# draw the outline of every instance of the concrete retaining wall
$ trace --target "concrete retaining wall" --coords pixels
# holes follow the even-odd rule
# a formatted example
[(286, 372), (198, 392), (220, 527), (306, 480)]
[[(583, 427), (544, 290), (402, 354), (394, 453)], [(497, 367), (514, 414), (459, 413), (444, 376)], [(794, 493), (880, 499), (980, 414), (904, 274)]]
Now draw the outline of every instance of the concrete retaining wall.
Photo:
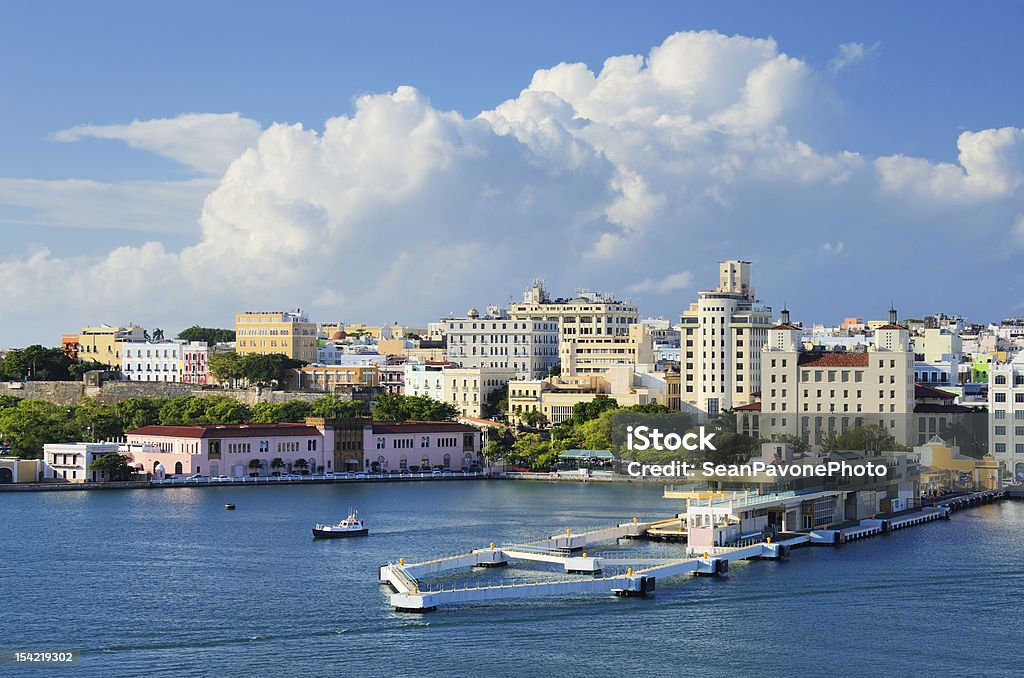
[(284, 402), (290, 400), (311, 401), (325, 394), (316, 392), (272, 391), (268, 389), (203, 389), (194, 385), (181, 383), (108, 381), (98, 387), (86, 385), (82, 382), (31, 381), (22, 383), (0, 383), (0, 393), (26, 399), (41, 399), (60, 405), (76, 405), (86, 397), (93, 398), (101, 403), (110, 404), (132, 398), (151, 397), (168, 398), (187, 395), (202, 396), (218, 395), (231, 397), (247, 405), (252, 405), (262, 402)]

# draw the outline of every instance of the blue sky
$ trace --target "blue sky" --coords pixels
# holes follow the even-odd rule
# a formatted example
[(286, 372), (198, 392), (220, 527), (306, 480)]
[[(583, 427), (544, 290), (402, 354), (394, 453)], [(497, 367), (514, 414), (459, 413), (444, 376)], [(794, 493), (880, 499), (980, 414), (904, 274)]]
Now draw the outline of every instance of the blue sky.
[[(626, 174), (651, 188), (660, 180), (626, 158), (609, 169), (591, 165), (593, 181), (612, 185), (612, 195), (581, 184), (560, 192), (571, 205), (526, 214), (551, 229), (580, 218), (548, 256), (535, 258), (498, 236), (516, 223), (491, 226), (486, 204), (449, 212), (420, 197), (384, 211), (372, 198), (327, 208), (320, 197), (287, 195), (291, 238), (299, 237), (305, 210), (323, 210), (325, 245), (314, 283), (288, 278), (271, 294), (238, 275), (217, 277), (218, 296), (180, 280), (127, 296), (123, 290), (149, 285), (144, 271), (121, 279), (111, 268), (110, 251), (159, 241), (165, 253), (126, 253), (123, 262), (146, 262), (166, 280), (176, 263), (165, 258), (211, 238), (198, 224), (205, 196), (216, 190), (238, 202), (207, 212), (205, 221), (261, 238), (237, 191), (221, 181), (220, 172), (183, 163), (174, 151), (141, 149), (94, 130), (57, 141), (56, 133), (83, 125), (98, 127), (196, 114), (238, 113), (263, 129), (282, 122), (322, 132), (328, 118), (355, 116), (360, 95), (388, 95), (404, 84), (416, 88), (432, 111), (456, 111), (466, 121), (520, 95), (537, 70), (580, 62), (598, 74), (605, 59), (618, 55), (646, 55), (676, 32), (712, 30), (727, 36), (775, 40), (776, 50), (806, 67), (793, 101), (765, 130), (786, 127), (786, 141), (801, 142), (823, 157), (852, 151), (870, 165), (876, 158), (904, 156), (957, 167), (960, 133), (1021, 127), (1024, 6), (1018, 3), (676, 3), (302, 3), (106, 3), (5, 2), (0, 14), (0, 173), (1, 261), (18, 276), (0, 279), (0, 312), (17, 322), (0, 331), (0, 345), (55, 341), (57, 333), (87, 322), (143, 321), (176, 329), (192, 320), (225, 325), (235, 311), (263, 300), (309, 308), (323, 319), (423, 322), (464, 306), (506, 301), (535, 275), (545, 275), (557, 291), (596, 286), (631, 294), (646, 313), (676, 316), (697, 289), (713, 283), (715, 260), (734, 256), (755, 259), (755, 282), (769, 304), (788, 299), (801, 320), (830, 322), (849, 314), (879, 315), (892, 297), (911, 315), (945, 309), (989, 321), (1020, 312), (1024, 297), (1015, 230), (1021, 207), (1019, 142), (1003, 137), (998, 173), (981, 175), (969, 198), (947, 205), (892, 198), (913, 193), (909, 166), (885, 177), (889, 197), (860, 212), (863, 195), (880, 193), (866, 170), (820, 180), (863, 189), (778, 191), (763, 178), (732, 183), (720, 200), (718, 186), (700, 185), (722, 208), (680, 203), (664, 190), (642, 215), (592, 217), (588, 209), (613, 202)], [(507, 260), (517, 264), (489, 273), (460, 262), (460, 275), (434, 275), (425, 286), (417, 266), (353, 270), (343, 286), (336, 279), (350, 252), (387, 261), (396, 253), (415, 260), (440, 239), (466, 259)], [(85, 304), (60, 299), (60, 286), (25, 283), (46, 271), (87, 271), (96, 290)], [(622, 226), (630, 266), (582, 255), (589, 242)], [(848, 261), (815, 263), (795, 245), (810, 240), (816, 253), (827, 245)], [(433, 214), (431, 243), (416, 241), (415, 214)], [(834, 272), (846, 275), (839, 300), (823, 291), (821, 280)], [(860, 44), (859, 57), (838, 68), (840, 45)], [(350, 229), (388, 232), (388, 240), (355, 240)], [(528, 163), (507, 178), (535, 188)], [(215, 269), (214, 260), (226, 250), (212, 246), (194, 253)], [(712, 247), (708, 234), (726, 234), (740, 220), (749, 225)], [(491, 185), (502, 182), (507, 159), (485, 172)], [(479, 141), (496, 160), (518, 150)], [(459, 196), (469, 189), (454, 176), (441, 182)], [(898, 235), (877, 258), (873, 239)], [(404, 288), (426, 288), (430, 295), (402, 300)], [(253, 251), (252, 266), (264, 266), (266, 253)], [(67, 178), (95, 182), (68, 190)], [(445, 268), (443, 252), (431, 253), (438, 267)], [(261, 176), (268, 186), (285, 178)]]

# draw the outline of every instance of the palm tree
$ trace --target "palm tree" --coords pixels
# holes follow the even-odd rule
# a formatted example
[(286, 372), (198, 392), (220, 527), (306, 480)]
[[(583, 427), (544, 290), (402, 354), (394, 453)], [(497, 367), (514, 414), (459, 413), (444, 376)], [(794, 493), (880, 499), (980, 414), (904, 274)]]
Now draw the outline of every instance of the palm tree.
[(261, 470), (263, 466), (263, 462), (259, 459), (251, 459), (248, 466), (253, 476), (259, 475)]
[(293, 461), (293, 468), (297, 469), (301, 471), (307, 471), (309, 467), (308, 461), (302, 458)]
[(283, 459), (279, 457), (272, 459), (270, 465), (272, 470), (275, 469), (281, 469), (285, 467), (285, 463)]
[(731, 408), (725, 408), (718, 413), (710, 422), (713, 427), (717, 428), (719, 432), (737, 433), (736, 411)]

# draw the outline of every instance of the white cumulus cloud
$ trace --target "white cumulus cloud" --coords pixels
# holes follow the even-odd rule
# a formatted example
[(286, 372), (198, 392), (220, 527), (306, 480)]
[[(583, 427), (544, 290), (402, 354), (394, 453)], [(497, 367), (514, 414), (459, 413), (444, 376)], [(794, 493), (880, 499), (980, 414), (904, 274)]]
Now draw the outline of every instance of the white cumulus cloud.
[[(971, 218), (972, 238), (1005, 242), (1021, 206), (1020, 129), (983, 130), (960, 135), (958, 166), (898, 156), (868, 159), (836, 138), (827, 150), (808, 143), (805, 124), (820, 115), (822, 79), (807, 63), (782, 52), (774, 40), (707, 32), (675, 33), (645, 55), (613, 55), (594, 71), (583, 64), (562, 63), (523, 77), (526, 88), (473, 117), (440, 109), (414, 86), (358, 97), (353, 111), (322, 121), (279, 123), (262, 130), (244, 117), (195, 114), (119, 125), (79, 127), (57, 133), (63, 141), (96, 136), (120, 140), (176, 160), (204, 174), (211, 187), (181, 204), (200, 214), (194, 244), (173, 249), (160, 242), (116, 249), (102, 256), (61, 256), (44, 247), (6, 254), (0, 264), (0, 312), (18, 332), (55, 333), (93, 322), (142, 322), (171, 330), (196, 323), (230, 325), (233, 313), (246, 308), (305, 308), (315, 317), (370, 322), (426, 322), (453, 308), (505, 302), (540, 272), (556, 295), (582, 287), (630, 292), (647, 312), (678, 313), (693, 282), (715, 283), (718, 258), (754, 259), (756, 285), (763, 298), (788, 285), (809, 306), (835, 304), (834, 285), (806, 285), (806, 279), (849, 276), (864, 280), (864, 261), (854, 257), (808, 257), (819, 245), (825, 254), (859, 251), (853, 237), (887, 242), (872, 252), (872, 285), (921, 285), (945, 301), (962, 288), (943, 288), (925, 267), (907, 267), (906, 261), (947, 257), (949, 238)], [(65, 192), (46, 218), (65, 220), (96, 208), (96, 194)], [(0, 202), (44, 209), (45, 198), (17, 201), (17, 185), (0, 186)], [(124, 222), (145, 221), (142, 204)], [(930, 203), (950, 205), (938, 217)], [(975, 218), (979, 204), (988, 209), (984, 220)]]
[(262, 130), (256, 121), (242, 117), (237, 112), (226, 114), (188, 113), (165, 119), (135, 120), (127, 124), (93, 125), (80, 125), (53, 133), (52, 139), (62, 142), (72, 142), (87, 138), (96, 138), (122, 141), (134, 148), (150, 151), (178, 162), (202, 174), (219, 175), (227, 165), (255, 143)]

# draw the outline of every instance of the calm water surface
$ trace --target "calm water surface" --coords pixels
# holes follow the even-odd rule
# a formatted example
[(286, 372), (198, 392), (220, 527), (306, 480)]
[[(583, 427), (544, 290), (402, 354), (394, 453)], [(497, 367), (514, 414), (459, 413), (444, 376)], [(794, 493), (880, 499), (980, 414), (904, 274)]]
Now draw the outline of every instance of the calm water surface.
[[(543, 537), (565, 529), (599, 526), (634, 517), (665, 517), (677, 507), (652, 486), (471, 481), (269, 487), (178, 488), (162, 490), (0, 494), (0, 648), (82, 648), (81, 666), (0, 671), (4, 675), (60, 676), (271, 675), (405, 676), (642, 675), (1020, 675), (1024, 632), (1024, 504), (1007, 502), (958, 513), (952, 519), (841, 547), (797, 549), (787, 562), (734, 563), (727, 578), (659, 580), (656, 595), (646, 599), (621, 599), (599, 595), (475, 604), (422, 615), (393, 613), (376, 578), (378, 565), (401, 556), (415, 560), (499, 543)], [(312, 522), (342, 518), (350, 507), (358, 507), (372, 529), (367, 539), (313, 542), (309, 532)], [(512, 568), (483, 576), (530, 577), (529, 573)]]

